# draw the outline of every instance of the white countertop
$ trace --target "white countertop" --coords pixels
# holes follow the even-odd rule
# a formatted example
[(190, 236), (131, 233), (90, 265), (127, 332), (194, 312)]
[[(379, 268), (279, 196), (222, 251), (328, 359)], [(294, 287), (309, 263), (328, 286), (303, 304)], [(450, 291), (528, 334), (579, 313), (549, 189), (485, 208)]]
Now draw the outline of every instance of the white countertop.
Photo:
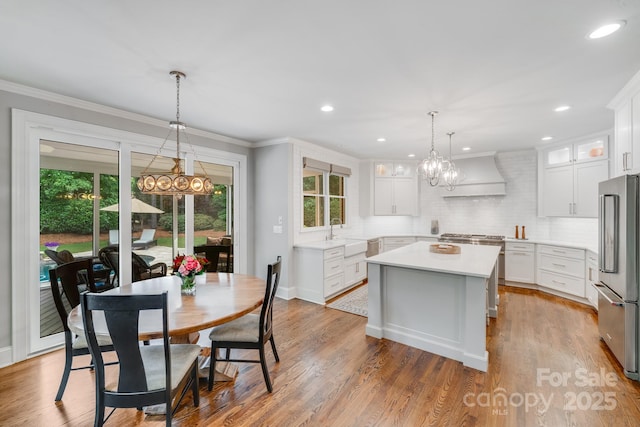
[(296, 248), (317, 249), (324, 250), (344, 246), (349, 243), (349, 239), (354, 241), (359, 239), (350, 239), (338, 238), (340, 239), (326, 240), (297, 243), (293, 246)]
[(456, 244), (461, 247), (461, 254), (441, 254), (430, 252), (429, 246), (434, 243), (426, 242), (418, 242), (365, 259), (368, 263), (425, 270), (469, 276), (475, 276), (488, 278), (491, 274), (498, 257), (500, 250), (500, 246)]

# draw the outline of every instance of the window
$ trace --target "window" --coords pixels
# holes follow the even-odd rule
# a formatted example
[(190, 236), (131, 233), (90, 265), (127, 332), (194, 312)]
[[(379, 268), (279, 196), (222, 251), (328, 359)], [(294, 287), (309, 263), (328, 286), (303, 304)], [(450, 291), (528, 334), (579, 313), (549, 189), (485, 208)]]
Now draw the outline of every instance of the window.
[(306, 168), (304, 168), (303, 173), (303, 228), (320, 227), (325, 225), (324, 216), (324, 207), (325, 203), (324, 188), (324, 172)]
[(350, 174), (350, 169), (304, 157), (303, 162), (303, 176), (302, 180), (303, 198), (303, 228), (324, 227), (330, 224), (346, 224), (346, 197), (345, 190), (347, 178)]

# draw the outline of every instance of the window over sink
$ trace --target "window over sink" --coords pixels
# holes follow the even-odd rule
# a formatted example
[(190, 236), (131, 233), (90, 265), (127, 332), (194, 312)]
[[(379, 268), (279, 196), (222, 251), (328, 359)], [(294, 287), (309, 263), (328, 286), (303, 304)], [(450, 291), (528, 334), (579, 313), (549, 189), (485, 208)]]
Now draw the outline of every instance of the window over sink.
[(304, 157), (303, 162), (302, 188), (303, 192), (303, 228), (326, 227), (332, 225), (346, 224), (346, 209), (347, 199), (345, 190), (348, 178), (351, 173), (351, 169)]

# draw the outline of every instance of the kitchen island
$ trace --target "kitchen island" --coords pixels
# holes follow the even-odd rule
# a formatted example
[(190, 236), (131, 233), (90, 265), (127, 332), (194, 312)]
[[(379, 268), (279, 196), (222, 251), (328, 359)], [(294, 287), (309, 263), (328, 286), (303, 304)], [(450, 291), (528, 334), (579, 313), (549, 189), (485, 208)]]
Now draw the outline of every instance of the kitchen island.
[(418, 242), (407, 246), (367, 258), (369, 287), (367, 335), (377, 338), (384, 338), (460, 361), (465, 365), (486, 372), (488, 365), (488, 353), (486, 349), (486, 330), (487, 316), (497, 317), (497, 263), (500, 247), (460, 244), (461, 254), (443, 254), (430, 252), (430, 242)]

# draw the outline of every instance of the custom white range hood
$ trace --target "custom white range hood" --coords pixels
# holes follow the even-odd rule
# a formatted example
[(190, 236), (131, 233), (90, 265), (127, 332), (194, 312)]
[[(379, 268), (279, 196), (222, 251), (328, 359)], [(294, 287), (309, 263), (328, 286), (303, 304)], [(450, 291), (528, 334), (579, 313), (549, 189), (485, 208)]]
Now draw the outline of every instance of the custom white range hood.
[(472, 157), (458, 158), (454, 158), (454, 162), (460, 173), (458, 184), (453, 191), (448, 191), (443, 187), (440, 188), (442, 197), (467, 197), (490, 196), (502, 196), (506, 195), (506, 184), (504, 179), (496, 167), (494, 154), (493, 152)]

